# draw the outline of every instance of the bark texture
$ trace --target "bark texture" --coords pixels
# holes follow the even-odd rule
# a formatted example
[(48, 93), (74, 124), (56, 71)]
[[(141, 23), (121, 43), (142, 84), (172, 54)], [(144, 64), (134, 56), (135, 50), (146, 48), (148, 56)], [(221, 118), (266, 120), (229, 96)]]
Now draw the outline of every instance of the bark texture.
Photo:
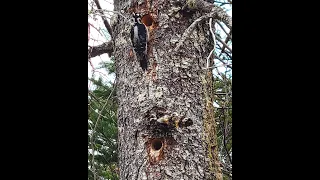
[[(185, 31), (195, 20), (204, 15), (204, 12), (183, 10), (184, 4), (179, 1), (157, 0), (133, 3), (125, 0), (114, 1), (115, 10), (123, 13), (126, 17), (131, 18), (131, 12), (138, 12), (143, 15), (149, 14), (141, 20), (148, 25), (150, 40), (148, 44), (148, 58), (150, 65), (148, 71), (144, 73), (132, 52), (130, 37), (131, 24), (121, 16), (116, 14), (111, 23), (114, 37), (114, 52), (116, 69), (117, 95), (119, 107), (118, 112), (118, 128), (119, 135), (118, 139), (119, 155), (120, 179), (124, 180), (133, 179), (147, 179), (151, 180), (162, 179), (184, 180), (193, 179), (222, 179), (221, 171), (217, 154), (216, 127), (213, 114), (212, 97), (212, 76), (206, 67), (206, 58), (209, 54), (213, 46), (207, 20), (200, 22), (177, 51), (174, 50)], [(161, 121), (166, 123), (157, 123)]]

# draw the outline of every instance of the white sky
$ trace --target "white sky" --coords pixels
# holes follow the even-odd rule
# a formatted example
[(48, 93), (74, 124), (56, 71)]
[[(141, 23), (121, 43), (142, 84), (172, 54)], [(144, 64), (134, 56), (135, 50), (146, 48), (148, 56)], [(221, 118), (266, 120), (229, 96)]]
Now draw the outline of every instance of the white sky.
[[(90, 39), (88, 45), (93, 46), (99, 45), (110, 40), (111, 39), (103, 35), (103, 31), (107, 32), (106, 31), (106, 29), (103, 23), (102, 19), (98, 14), (93, 20), (93, 16), (91, 13), (91, 17), (89, 16), (88, 20), (90, 24), (91, 24), (95, 27), (90, 27)], [(103, 68), (101, 69), (96, 69), (94, 76), (95, 79), (97, 79), (101, 76), (105, 83), (109, 81), (113, 82), (116, 76), (112, 75), (108, 75), (107, 71)], [(91, 62), (94, 68), (95, 68), (99, 67), (99, 63), (103, 62), (107, 62), (111, 60), (110, 59), (107, 54), (102, 54), (101, 56), (97, 56), (93, 58), (91, 58)], [(113, 0), (99, 0), (100, 4), (102, 8), (102, 9), (113, 10)], [(92, 77), (92, 67), (88, 61), (88, 77)], [(227, 12), (231, 17), (232, 15), (232, 11), (230, 6), (225, 5), (224, 7), (228, 8), (229, 9), (230, 8)], [(225, 67), (218, 67), (219, 71), (223, 72), (225, 71)], [(219, 25), (216, 24), (216, 31), (222, 31), (219, 26)], [(219, 60), (215, 60), (216, 65), (222, 65)], [(225, 39), (226, 34), (222, 33), (222, 39)], [(111, 12), (107, 14), (108, 17), (112, 17), (112, 13)], [(100, 33), (94, 28), (99, 28), (101, 28)], [(91, 7), (88, 3), (88, 11), (89, 9), (90, 11)], [(110, 24), (110, 18), (106, 18), (109, 22)], [(91, 85), (89, 82), (89, 87), (91, 90)], [(228, 31), (229, 31), (228, 28), (224, 28)], [(232, 49), (232, 44), (230, 46)]]

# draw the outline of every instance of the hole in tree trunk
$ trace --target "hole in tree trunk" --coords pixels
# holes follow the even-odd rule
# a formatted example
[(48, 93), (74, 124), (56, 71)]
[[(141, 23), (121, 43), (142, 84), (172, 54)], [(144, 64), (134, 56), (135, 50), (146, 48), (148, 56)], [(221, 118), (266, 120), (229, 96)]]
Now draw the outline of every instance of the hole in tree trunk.
[(145, 24), (147, 26), (151, 26), (152, 25), (154, 21), (150, 15), (148, 14), (147, 14), (143, 16), (141, 20), (143, 24)]
[(156, 151), (160, 150), (161, 149), (163, 144), (161, 140), (157, 139), (154, 139), (151, 144), (152, 145), (152, 149)]
[(158, 138), (152, 138), (148, 143), (147, 149), (148, 151), (148, 155), (150, 163), (151, 164), (157, 164), (162, 158), (163, 160), (164, 152), (164, 148), (166, 148), (166, 140), (164, 138), (160, 137)]

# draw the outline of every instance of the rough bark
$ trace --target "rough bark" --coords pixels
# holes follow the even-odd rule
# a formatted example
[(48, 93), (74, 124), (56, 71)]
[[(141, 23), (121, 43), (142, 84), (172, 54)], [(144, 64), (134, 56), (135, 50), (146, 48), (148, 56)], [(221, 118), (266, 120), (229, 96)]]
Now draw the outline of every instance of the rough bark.
[[(133, 11), (151, 16), (142, 20), (147, 24), (152, 24), (148, 27), (150, 34), (150, 40), (148, 44), (148, 57), (150, 64), (149, 70), (144, 73), (132, 52), (130, 37), (129, 33), (131, 25), (119, 15), (115, 15), (111, 23), (114, 35), (114, 55), (115, 59), (118, 106), (118, 136), (120, 179), (124, 180), (133, 179), (171, 179), (176, 180), (185, 179), (223, 179), (217, 153), (216, 126), (213, 114), (212, 75), (206, 68), (206, 58), (209, 54), (213, 46), (207, 21), (200, 22), (177, 51), (174, 50), (185, 31), (195, 20), (204, 15), (207, 12), (182, 10), (184, 6), (180, 1), (166, 1), (162, 0), (144, 1), (137, 6), (130, 1), (120, 0), (114, 3), (116, 11), (122, 12), (125, 16), (130, 17)], [(166, 123), (158, 123), (159, 119)]]

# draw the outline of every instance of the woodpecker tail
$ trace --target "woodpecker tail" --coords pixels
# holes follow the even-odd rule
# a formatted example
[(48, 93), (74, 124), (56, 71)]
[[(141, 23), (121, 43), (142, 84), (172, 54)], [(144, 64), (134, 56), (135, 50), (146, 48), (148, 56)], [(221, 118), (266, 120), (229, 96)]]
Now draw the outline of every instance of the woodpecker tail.
[(144, 72), (145, 71), (146, 71), (148, 67), (148, 62), (147, 55), (144, 53), (143, 53), (140, 55), (139, 56), (140, 65)]

